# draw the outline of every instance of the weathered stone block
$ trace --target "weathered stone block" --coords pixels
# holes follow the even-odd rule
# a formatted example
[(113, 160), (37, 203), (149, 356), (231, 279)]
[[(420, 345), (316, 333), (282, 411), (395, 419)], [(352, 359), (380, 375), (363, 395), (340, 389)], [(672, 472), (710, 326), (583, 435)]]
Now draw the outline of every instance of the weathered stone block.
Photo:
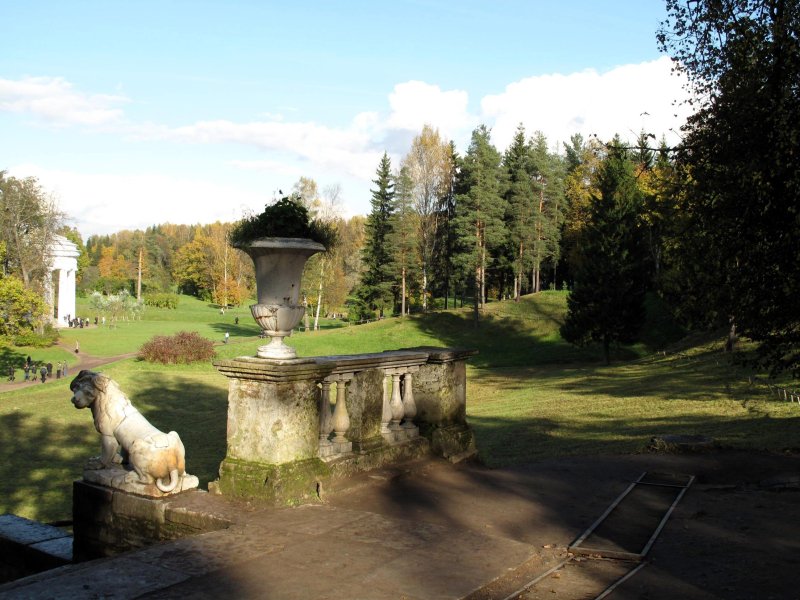
[(113, 519), (113, 512), (111, 507), (114, 491), (108, 488), (82, 481), (73, 481), (73, 522), (78, 523), (110, 523)]
[(446, 426), (454, 424), (466, 424), (466, 364), (462, 361), (438, 363), (421, 365), (414, 378), (414, 396), (417, 409), (416, 419), (419, 424), (433, 424), (437, 426)]
[(165, 502), (162, 500), (155, 500), (151, 498), (136, 496), (129, 493), (114, 493), (111, 506), (115, 519), (120, 519), (126, 517), (133, 520), (139, 520), (159, 524), (164, 522)]
[[(190, 496), (195, 494), (208, 495), (203, 492), (189, 491), (182, 496), (170, 496), (162, 499), (140, 496), (119, 490), (114, 490), (82, 481), (75, 481), (73, 488), (73, 532), (74, 536), (73, 553), (75, 562), (110, 556), (149, 545), (157, 541), (178, 538), (205, 531), (211, 531), (227, 527), (230, 523), (221, 518), (216, 518), (201, 509), (194, 510), (179, 506), (182, 502), (192, 504)], [(170, 508), (173, 503), (179, 504), (174, 508)]]
[(280, 382), (259, 381), (231, 378), (229, 389), (227, 440), (228, 446), (227, 454), (229, 458), (260, 463), (282, 464), (316, 457), (319, 443), (319, 418), (318, 409), (320, 393), (315, 380)]
[(473, 431), (467, 425), (452, 425), (447, 427), (435, 427), (429, 432), (431, 439), (431, 448), (434, 453), (445, 458), (464, 458), (473, 455), (477, 452)]
[(326, 464), (318, 458), (280, 464), (269, 464), (247, 461), (226, 457), (220, 465), (220, 478), (215, 487), (222, 495), (251, 499), (273, 505), (294, 505), (318, 498), (318, 484), (330, 474)]

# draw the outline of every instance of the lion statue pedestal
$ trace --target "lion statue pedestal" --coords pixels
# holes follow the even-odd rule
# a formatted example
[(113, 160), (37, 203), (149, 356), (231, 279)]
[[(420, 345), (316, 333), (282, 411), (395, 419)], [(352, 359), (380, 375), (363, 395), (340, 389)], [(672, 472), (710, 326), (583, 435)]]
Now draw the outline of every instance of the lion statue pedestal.
[(198, 478), (185, 472), (185, 450), (180, 438), (176, 432), (163, 433), (148, 422), (144, 416), (135, 408), (116, 382), (100, 373), (82, 370), (69, 385), (74, 395), (70, 401), (77, 408), (91, 408), (95, 427), (101, 436), (101, 456), (90, 458), (83, 473), (85, 481), (144, 496), (159, 497), (197, 488), (199, 483)]

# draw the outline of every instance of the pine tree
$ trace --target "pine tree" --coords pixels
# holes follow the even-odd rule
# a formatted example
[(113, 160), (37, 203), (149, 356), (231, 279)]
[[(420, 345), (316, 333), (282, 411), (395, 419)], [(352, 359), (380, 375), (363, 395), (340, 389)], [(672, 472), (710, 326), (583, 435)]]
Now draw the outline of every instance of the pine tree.
[(646, 287), (645, 252), (639, 231), (641, 194), (637, 186), (633, 165), (616, 137), (597, 173), (597, 194), (593, 197), (589, 212), (589, 220), (581, 236), (583, 258), (575, 272), (574, 287), (568, 298), (568, 311), (561, 332), (566, 340), (581, 346), (593, 341), (602, 343), (606, 362), (610, 362), (610, 347), (612, 343), (628, 342), (634, 339), (644, 320), (644, 298)]
[(402, 167), (394, 176), (395, 186), (394, 210), (390, 221), (391, 231), (389, 238), (389, 244), (393, 251), (391, 269), (394, 276), (396, 302), (401, 316), (405, 316), (408, 311), (408, 298), (413, 287), (412, 282), (416, 281), (419, 265), (417, 252), (418, 246), (418, 240), (417, 236), (419, 228), (417, 222), (418, 216), (414, 209), (413, 184), (406, 167)]
[(530, 143), (531, 149), (531, 158), (534, 175), (534, 191), (537, 198), (533, 214), (534, 237), (533, 244), (533, 257), (531, 289), (535, 294), (541, 290), (543, 266), (547, 263), (555, 265), (560, 257), (560, 238), (565, 206), (564, 195), (564, 161), (559, 157), (550, 153), (547, 148), (547, 140), (541, 132), (536, 132)]
[(511, 144), (506, 151), (503, 160), (509, 183), (506, 193), (507, 209), (505, 220), (509, 236), (508, 252), (512, 264), (513, 274), (513, 296), (515, 301), (519, 301), (525, 279), (525, 275), (532, 266), (534, 233), (533, 218), (535, 200), (532, 179), (532, 164), (531, 149), (526, 139), (524, 128), (520, 123)]
[(477, 324), (477, 309), (483, 305), (486, 295), (487, 270), (493, 259), (501, 250), (507, 239), (503, 218), (506, 212), (506, 202), (502, 195), (505, 184), (501, 168), (501, 155), (491, 143), (489, 129), (482, 125), (473, 131), (472, 140), (463, 162), (459, 179), (460, 193), (457, 197), (455, 222), (459, 246), (458, 252), (454, 257), (454, 261), (465, 273), (470, 272), (474, 279), (476, 319)]

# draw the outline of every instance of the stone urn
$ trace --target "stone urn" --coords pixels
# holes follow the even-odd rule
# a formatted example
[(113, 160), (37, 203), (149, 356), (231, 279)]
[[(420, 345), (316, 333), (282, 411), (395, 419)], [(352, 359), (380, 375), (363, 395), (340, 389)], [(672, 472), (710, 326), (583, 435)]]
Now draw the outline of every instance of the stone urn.
[(258, 303), (250, 306), (252, 315), (267, 336), (271, 338), (271, 343), (258, 347), (257, 357), (275, 359), (289, 359), (296, 358), (296, 350), (283, 342), (303, 317), (306, 308), (299, 302), (301, 279), (305, 264), (310, 256), (326, 250), (322, 244), (303, 238), (263, 237), (237, 247), (248, 254), (254, 262)]

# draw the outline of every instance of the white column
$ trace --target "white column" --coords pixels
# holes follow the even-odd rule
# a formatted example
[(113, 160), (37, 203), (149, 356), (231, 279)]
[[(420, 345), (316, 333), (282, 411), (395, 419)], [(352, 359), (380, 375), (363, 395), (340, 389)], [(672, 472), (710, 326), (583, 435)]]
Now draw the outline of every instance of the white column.
[(57, 327), (63, 327), (66, 323), (64, 319), (67, 314), (71, 314), (65, 305), (65, 291), (68, 286), (68, 270), (61, 268), (63, 269), (59, 269), (58, 290), (58, 308), (57, 312), (58, 316), (56, 324)]
[(50, 306), (54, 311), (56, 307), (52, 304), (56, 301), (52, 283), (52, 273), (59, 270), (58, 289), (58, 313), (59, 317), (55, 325), (59, 327), (68, 326), (62, 317), (69, 315), (74, 318), (75, 314), (75, 276), (77, 269), (77, 259), (80, 255), (78, 247), (63, 236), (55, 235), (48, 249), (50, 277), (48, 279), (47, 287), (50, 294)]
[(64, 288), (59, 289), (60, 298), (64, 299), (64, 305), (65, 314), (69, 314), (75, 316), (76, 312), (76, 267), (67, 270), (66, 282)]
[(55, 292), (53, 288), (53, 274), (55, 269), (48, 271), (44, 281), (43, 298), (49, 312), (46, 315), (48, 322), (53, 322)]
[[(60, 265), (57, 270), (59, 271), (58, 288), (58, 318), (56, 324), (57, 327), (67, 327), (68, 325), (64, 319), (65, 315), (70, 315), (70, 318), (75, 318), (76, 314), (76, 291), (75, 286), (76, 270), (75, 266), (64, 263), (76, 263), (75, 259), (62, 258), (58, 261)], [(56, 290), (50, 290), (53, 295)]]

